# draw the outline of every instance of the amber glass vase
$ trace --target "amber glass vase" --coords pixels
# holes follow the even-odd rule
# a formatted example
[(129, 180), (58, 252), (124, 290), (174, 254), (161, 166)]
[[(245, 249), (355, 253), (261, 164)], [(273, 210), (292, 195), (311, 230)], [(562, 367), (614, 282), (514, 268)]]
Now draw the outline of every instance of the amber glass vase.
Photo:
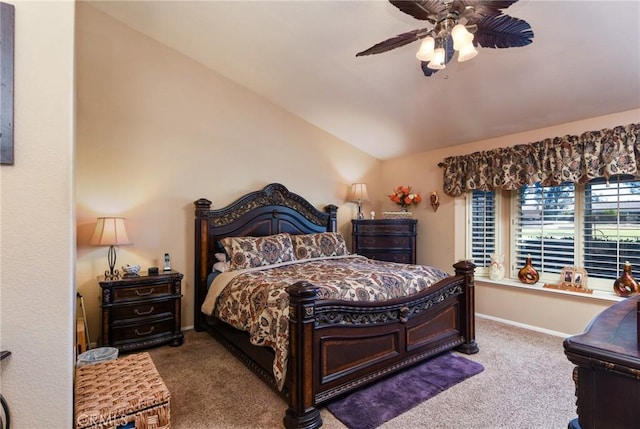
[(613, 287), (616, 294), (621, 297), (626, 297), (640, 293), (640, 286), (638, 282), (633, 277), (631, 271), (631, 265), (627, 260), (623, 267), (623, 271), (620, 277), (615, 280)]
[(520, 269), (518, 273), (518, 277), (521, 282), (527, 284), (535, 284), (539, 279), (539, 274), (535, 268), (533, 267), (532, 262), (531, 256), (527, 256), (525, 266)]

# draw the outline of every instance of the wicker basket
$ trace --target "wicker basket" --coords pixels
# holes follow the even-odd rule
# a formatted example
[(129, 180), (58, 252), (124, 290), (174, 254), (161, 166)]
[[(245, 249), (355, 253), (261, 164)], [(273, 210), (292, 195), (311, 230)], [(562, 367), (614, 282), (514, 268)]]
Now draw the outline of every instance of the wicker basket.
[(166, 429), (170, 427), (170, 394), (153, 363), (149, 353), (140, 353), (122, 357), (118, 359), (79, 367), (76, 369), (75, 394), (75, 428), (80, 429), (90, 428), (101, 429), (113, 429), (125, 427), (134, 427), (138, 429)]

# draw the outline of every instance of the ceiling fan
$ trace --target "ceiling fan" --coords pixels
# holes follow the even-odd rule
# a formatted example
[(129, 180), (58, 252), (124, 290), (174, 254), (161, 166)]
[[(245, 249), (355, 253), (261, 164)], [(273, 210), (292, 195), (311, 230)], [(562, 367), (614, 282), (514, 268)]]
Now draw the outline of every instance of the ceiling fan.
[(507, 8), (519, 0), (388, 0), (399, 10), (419, 20), (427, 21), (431, 26), (403, 33), (379, 43), (357, 54), (355, 57), (383, 53), (419, 40), (423, 40), (416, 57), (421, 61), (421, 67), (425, 76), (429, 76), (444, 68), (458, 51), (458, 61), (467, 61), (477, 55), (476, 47), (493, 48), (502, 48), (521, 47), (531, 44), (534, 36), (533, 31), (526, 21), (503, 14), (502, 10)]

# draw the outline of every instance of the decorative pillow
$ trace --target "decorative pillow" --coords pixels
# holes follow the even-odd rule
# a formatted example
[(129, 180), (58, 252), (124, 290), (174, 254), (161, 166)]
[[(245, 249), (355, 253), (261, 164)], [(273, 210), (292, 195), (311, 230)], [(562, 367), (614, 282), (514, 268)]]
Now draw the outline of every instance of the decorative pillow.
[(274, 235), (261, 237), (231, 237), (223, 238), (221, 242), (230, 259), (230, 269), (235, 270), (258, 267), (282, 262), (286, 262), (295, 260), (291, 238), (289, 234), (278, 234)]
[(293, 235), (292, 240), (295, 253), (296, 259), (304, 259), (324, 257), (349, 255), (344, 238), (340, 233), (334, 232), (299, 235)]

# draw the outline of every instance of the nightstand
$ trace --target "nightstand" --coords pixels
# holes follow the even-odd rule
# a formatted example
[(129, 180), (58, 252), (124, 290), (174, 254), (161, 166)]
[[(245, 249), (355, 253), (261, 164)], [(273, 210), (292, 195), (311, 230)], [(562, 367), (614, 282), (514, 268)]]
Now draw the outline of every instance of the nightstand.
[(113, 280), (108, 280), (103, 276), (97, 277), (102, 291), (102, 345), (116, 347), (123, 352), (147, 348), (153, 346), (168, 343), (172, 346), (180, 346), (183, 342), (183, 335), (181, 331), (181, 281), (184, 275), (175, 271), (170, 271), (151, 276), (144, 272), (136, 276), (126, 276)]
[(412, 264), (416, 264), (416, 253), (417, 219), (400, 219), (360, 220), (354, 219), (352, 223), (352, 252), (373, 259)]

